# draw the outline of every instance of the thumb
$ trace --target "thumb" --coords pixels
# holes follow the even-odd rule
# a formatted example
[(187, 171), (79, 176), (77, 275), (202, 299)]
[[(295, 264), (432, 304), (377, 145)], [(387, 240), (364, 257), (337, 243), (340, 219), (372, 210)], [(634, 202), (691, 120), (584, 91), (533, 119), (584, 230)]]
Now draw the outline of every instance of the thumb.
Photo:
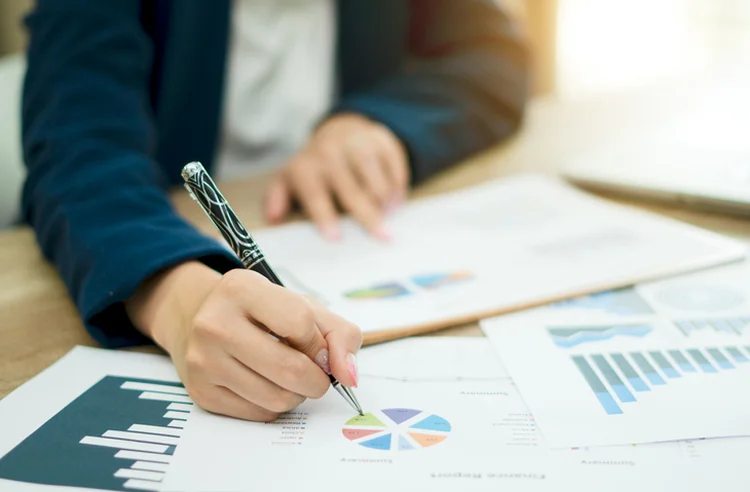
[(274, 180), (269, 187), (265, 202), (265, 214), (266, 220), (270, 223), (277, 223), (289, 213), (291, 206), (291, 194), (288, 186), (283, 177), (279, 175)]
[(358, 387), (358, 369), (356, 355), (362, 344), (362, 332), (357, 326), (317, 304), (315, 310), (317, 324), (328, 345), (331, 374), (343, 385), (349, 387)]

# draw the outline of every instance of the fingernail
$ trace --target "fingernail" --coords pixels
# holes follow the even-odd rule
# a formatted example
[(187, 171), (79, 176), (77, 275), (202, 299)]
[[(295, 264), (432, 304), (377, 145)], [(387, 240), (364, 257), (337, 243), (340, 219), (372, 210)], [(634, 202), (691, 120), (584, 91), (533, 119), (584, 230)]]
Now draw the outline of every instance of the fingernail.
[(374, 235), (380, 239), (388, 241), (392, 238), (392, 236), (388, 229), (385, 226), (381, 225), (376, 227), (374, 231)]
[(321, 349), (315, 358), (314, 361), (325, 373), (330, 375), (331, 373), (329, 358), (329, 353), (328, 349), (324, 348), (325, 349)]
[(358, 369), (356, 359), (353, 353), (349, 353), (346, 358), (346, 362), (348, 371), (353, 381), (353, 387), (358, 387)]
[(333, 241), (338, 241), (340, 238), (340, 231), (336, 226), (331, 224), (321, 226), (321, 230), (323, 235), (326, 240)]

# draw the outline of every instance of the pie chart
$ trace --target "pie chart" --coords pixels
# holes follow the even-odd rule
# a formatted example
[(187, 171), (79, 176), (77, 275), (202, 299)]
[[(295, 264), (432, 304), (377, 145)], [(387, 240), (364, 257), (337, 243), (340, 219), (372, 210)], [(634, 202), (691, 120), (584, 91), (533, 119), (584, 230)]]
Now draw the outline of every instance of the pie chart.
[(367, 413), (363, 416), (358, 416), (347, 421), (342, 430), (344, 437), (357, 444), (366, 448), (385, 451), (406, 451), (429, 447), (440, 443), (447, 439), (452, 428), (448, 421), (439, 415), (414, 409), (404, 408), (390, 408)]

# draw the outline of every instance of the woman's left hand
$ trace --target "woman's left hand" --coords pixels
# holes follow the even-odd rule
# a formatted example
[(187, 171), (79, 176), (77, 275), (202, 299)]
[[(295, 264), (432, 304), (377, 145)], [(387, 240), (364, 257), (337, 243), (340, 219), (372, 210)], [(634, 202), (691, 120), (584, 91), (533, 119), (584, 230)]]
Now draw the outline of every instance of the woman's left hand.
[(291, 212), (293, 200), (297, 201), (305, 212), (315, 223), (324, 237), (330, 240), (337, 240), (341, 234), (338, 222), (337, 204), (373, 235), (382, 239), (388, 239), (389, 235), (383, 225), (384, 215), (405, 200), (410, 178), (407, 153), (401, 141), (385, 126), (356, 114), (340, 114), (330, 118), (319, 127), (303, 150), (291, 159), (275, 178), (268, 190), (265, 206), (265, 216), (270, 223), (278, 223)]

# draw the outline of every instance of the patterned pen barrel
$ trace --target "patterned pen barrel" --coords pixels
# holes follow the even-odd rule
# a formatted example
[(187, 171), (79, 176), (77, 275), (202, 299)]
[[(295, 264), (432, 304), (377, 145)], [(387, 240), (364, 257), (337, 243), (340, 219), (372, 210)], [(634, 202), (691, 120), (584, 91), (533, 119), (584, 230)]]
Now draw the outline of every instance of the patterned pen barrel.
[(260, 273), (277, 285), (283, 285), (281, 281), (266, 262), (263, 253), (250, 234), (245, 228), (204, 167), (198, 162), (192, 162), (184, 166), (182, 173), (186, 188), (193, 199), (197, 201), (201, 207), (246, 268)]

